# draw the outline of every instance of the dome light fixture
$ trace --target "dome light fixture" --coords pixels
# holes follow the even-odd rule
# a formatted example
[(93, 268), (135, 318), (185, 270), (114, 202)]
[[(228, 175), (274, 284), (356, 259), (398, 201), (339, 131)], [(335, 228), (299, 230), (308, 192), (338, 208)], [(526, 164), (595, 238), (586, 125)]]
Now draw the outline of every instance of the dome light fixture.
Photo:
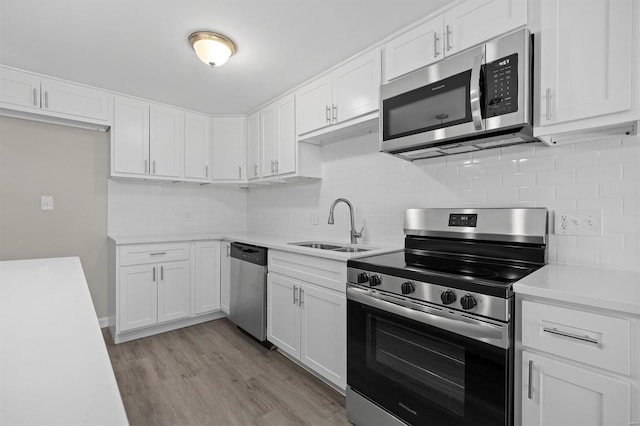
[(232, 55), (237, 51), (236, 46), (232, 40), (225, 36), (219, 33), (207, 31), (198, 31), (189, 35), (188, 40), (200, 60), (213, 68), (225, 64)]

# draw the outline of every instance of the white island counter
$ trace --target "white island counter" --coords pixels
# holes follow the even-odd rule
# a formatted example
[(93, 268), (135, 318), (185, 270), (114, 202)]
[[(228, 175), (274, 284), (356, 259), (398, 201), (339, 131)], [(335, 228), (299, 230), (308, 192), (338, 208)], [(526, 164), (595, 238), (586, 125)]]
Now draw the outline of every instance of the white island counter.
[(128, 423), (125, 411), (98, 322), (79, 258), (69, 257), (0, 262), (0, 424), (124, 425)]

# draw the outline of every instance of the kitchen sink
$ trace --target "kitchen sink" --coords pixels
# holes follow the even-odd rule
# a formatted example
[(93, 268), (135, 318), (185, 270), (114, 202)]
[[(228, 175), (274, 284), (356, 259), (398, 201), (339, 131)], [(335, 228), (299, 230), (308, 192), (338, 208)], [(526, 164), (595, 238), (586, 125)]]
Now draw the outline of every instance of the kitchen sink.
[(337, 252), (352, 253), (369, 251), (375, 249), (374, 247), (357, 247), (349, 245), (341, 245), (332, 243), (324, 242), (291, 242), (287, 244), (303, 247), (313, 248), (316, 249), (333, 251)]

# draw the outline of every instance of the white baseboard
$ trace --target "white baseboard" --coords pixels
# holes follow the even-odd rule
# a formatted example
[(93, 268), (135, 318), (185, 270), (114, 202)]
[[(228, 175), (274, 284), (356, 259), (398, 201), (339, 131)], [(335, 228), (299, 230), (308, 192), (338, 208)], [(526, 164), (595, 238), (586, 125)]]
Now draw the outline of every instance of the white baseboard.
[(101, 317), (103, 318), (98, 318), (100, 328), (104, 328), (109, 326), (109, 318), (107, 317)]

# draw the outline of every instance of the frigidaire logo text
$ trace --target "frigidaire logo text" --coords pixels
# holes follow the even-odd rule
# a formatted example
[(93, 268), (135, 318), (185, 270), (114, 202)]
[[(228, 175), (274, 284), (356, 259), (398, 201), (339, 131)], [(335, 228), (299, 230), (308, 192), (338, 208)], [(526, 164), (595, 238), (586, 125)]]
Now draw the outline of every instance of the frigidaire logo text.
[(399, 406), (409, 412), (414, 415), (417, 415), (417, 413), (416, 411), (412, 409), (400, 402), (398, 402)]
[(510, 60), (508, 59), (505, 60), (498, 63), (500, 64), (498, 65), (503, 66), (509, 64)]

